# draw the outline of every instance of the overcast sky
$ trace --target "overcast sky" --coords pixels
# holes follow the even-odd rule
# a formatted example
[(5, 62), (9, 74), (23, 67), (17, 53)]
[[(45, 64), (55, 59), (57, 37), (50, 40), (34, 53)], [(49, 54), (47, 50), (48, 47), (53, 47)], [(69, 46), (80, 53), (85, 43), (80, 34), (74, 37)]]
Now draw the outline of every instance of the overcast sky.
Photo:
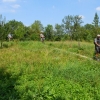
[(6, 17), (6, 21), (12, 20), (21, 21), (24, 25), (29, 26), (36, 20), (38, 20), (42, 23), (44, 27), (48, 25), (49, 24), (53, 25), (53, 26), (58, 23), (58, 24), (62, 24), (62, 20), (65, 16), (72, 15), (77, 15), (82, 16), (83, 24), (91, 24), (93, 21), (95, 13), (97, 12), (98, 15), (100, 20), (100, 0), (0, 0), (0, 15), (1, 13), (3, 17)]

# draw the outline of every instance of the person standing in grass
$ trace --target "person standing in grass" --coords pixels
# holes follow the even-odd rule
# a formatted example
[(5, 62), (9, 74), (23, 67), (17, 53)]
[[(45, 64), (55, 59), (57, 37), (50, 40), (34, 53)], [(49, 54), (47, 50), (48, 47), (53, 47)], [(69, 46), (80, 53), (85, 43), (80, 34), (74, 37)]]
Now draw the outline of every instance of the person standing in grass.
[(95, 39), (94, 38), (95, 50), (95, 56), (97, 59), (100, 53), (100, 36), (99, 33)]
[(41, 42), (44, 42), (45, 38), (44, 34), (42, 32), (40, 35)]
[(11, 33), (9, 33), (8, 36), (9, 41), (13, 38)]

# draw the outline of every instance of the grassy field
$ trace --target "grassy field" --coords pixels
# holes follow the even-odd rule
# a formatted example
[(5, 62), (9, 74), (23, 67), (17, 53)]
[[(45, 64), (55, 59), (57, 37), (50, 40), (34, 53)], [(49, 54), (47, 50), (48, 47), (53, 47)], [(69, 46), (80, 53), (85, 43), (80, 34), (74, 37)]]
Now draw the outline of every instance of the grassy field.
[(4, 46), (0, 51), (0, 100), (100, 100), (100, 62), (96, 61), (92, 59), (94, 50), (94, 44), (92, 43), (84, 42), (80, 42), (80, 47), (78, 46), (78, 42), (74, 41), (56, 42), (48, 42), (42, 43), (38, 41), (26, 41), (24, 42), (6, 42), (5, 41)]

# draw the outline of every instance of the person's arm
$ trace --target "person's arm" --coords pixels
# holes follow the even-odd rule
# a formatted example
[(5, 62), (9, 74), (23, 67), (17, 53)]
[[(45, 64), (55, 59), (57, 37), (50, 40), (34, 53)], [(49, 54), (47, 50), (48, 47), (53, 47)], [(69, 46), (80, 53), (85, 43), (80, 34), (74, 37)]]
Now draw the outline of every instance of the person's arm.
[(100, 46), (97, 42), (97, 39), (95, 39), (94, 42), (97, 46)]
[(100, 46), (97, 42), (94, 43), (98, 46)]

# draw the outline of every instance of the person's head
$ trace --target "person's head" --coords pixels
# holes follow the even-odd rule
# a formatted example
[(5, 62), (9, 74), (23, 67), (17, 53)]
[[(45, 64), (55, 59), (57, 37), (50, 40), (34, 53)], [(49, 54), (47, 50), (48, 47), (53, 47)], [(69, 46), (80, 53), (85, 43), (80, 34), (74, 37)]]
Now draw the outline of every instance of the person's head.
[(100, 35), (98, 33), (97, 38), (100, 38)]

